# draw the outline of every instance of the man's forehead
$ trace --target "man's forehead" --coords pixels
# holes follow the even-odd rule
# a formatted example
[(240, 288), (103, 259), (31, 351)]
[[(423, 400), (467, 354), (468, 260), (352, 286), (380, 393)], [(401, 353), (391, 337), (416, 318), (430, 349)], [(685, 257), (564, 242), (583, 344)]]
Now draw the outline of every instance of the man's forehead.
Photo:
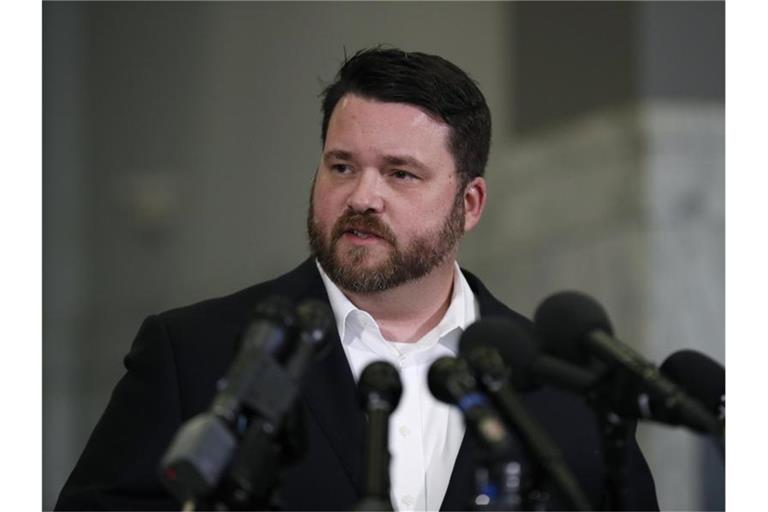
[(366, 140), (373, 138), (379, 141), (392, 141), (395, 146), (432, 146), (438, 144), (447, 150), (452, 127), (422, 108), (408, 103), (392, 102), (384, 102), (352, 94), (344, 96), (334, 109), (328, 127), (327, 139), (333, 139), (340, 136), (347, 140)]
[(393, 165), (404, 165), (408, 163), (415, 167), (456, 167), (450, 144), (451, 127), (420, 108), (409, 103), (385, 102), (354, 94), (346, 94), (339, 102), (333, 112), (329, 125), (324, 147), (324, 158), (372, 158)]

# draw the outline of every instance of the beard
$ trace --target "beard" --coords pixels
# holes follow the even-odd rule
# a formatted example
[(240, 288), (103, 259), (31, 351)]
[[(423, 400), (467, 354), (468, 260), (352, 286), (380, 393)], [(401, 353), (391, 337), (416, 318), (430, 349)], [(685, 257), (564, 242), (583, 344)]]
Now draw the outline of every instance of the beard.
[[(456, 246), (464, 233), (464, 213), (463, 190), (455, 195), (453, 204), (441, 227), (433, 231), (421, 234), (403, 247), (393, 232), (376, 214), (349, 210), (337, 219), (328, 237), (324, 235), (325, 230), (314, 218), (313, 198), (311, 193), (307, 225), (310, 248), (313, 255), (333, 282), (342, 289), (358, 293), (375, 293), (391, 289), (407, 282), (421, 278), (443, 263)], [(360, 246), (344, 250), (339, 246), (340, 238), (352, 227), (375, 234), (388, 245), (388, 256), (380, 263), (373, 266), (365, 266), (365, 259), (377, 248)]]

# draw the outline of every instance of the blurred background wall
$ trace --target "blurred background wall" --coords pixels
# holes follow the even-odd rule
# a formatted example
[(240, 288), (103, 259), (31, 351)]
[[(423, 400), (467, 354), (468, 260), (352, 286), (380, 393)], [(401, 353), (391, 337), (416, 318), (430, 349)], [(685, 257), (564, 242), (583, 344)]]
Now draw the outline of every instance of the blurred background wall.
[[(565, 287), (589, 292), (605, 305), (619, 335), (657, 363), (679, 348), (695, 348), (724, 363), (724, 2), (714, 2), (226, 3), (87, 3), (45, 2), (43, 8), (43, 368), (43, 506), (49, 510), (123, 371), (122, 359), (145, 315), (234, 291), (289, 270), (307, 256), (304, 228), (309, 188), (320, 150), (318, 93), (332, 78), (345, 54), (380, 43), (442, 55), (469, 72), (481, 84), (494, 116), (493, 147), (488, 170), (489, 204), (482, 223), (465, 241), (460, 263), (478, 273), (508, 305), (530, 316), (542, 298)], [(681, 429), (642, 425), (638, 436), (653, 471), (663, 510), (715, 510), (724, 508), (724, 468), (705, 441)]]

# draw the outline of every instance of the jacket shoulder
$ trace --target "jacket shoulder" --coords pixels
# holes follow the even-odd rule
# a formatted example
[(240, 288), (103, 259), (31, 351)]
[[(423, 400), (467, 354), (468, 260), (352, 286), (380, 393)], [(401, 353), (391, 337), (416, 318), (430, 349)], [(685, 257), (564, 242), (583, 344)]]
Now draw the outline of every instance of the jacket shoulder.
[(477, 299), (480, 306), (480, 313), (482, 317), (495, 316), (507, 317), (517, 321), (526, 328), (533, 329), (533, 324), (531, 320), (524, 315), (512, 309), (495, 297), (478, 277), (466, 269), (462, 268), (461, 270)]
[(196, 303), (168, 310), (157, 315), (161, 321), (173, 327), (188, 326), (189, 329), (197, 329), (214, 323), (219, 328), (227, 324), (239, 324), (248, 321), (255, 305), (271, 296), (280, 296), (293, 300), (298, 300), (307, 295), (318, 295), (325, 292), (319, 274), (313, 261), (308, 259), (291, 271), (273, 279), (256, 284), (228, 295), (204, 300)]
[(153, 317), (157, 329), (161, 329), (169, 349), (172, 365), (176, 370), (179, 387), (183, 389), (182, 408), (186, 416), (204, 408), (212, 398), (216, 388), (215, 383), (225, 372), (237, 352), (240, 338), (252, 319), (253, 311), (257, 304), (271, 296), (280, 296), (296, 301), (308, 296), (324, 294), (325, 290), (314, 263), (308, 260), (295, 269), (279, 277), (244, 289), (226, 296), (205, 300), (197, 303), (163, 312)]

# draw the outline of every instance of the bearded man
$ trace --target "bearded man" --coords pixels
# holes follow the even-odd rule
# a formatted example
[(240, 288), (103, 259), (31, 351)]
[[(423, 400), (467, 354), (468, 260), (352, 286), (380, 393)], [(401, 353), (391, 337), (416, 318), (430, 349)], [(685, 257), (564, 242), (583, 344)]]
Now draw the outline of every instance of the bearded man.
[[(399, 368), (404, 394), (390, 421), (391, 499), (396, 510), (467, 510), (474, 493), (475, 457), (459, 411), (434, 399), (428, 389), (426, 375), (431, 363), (442, 356), (456, 356), (460, 334), (481, 316), (505, 316), (529, 328), (531, 322), (496, 300), (477, 278), (459, 267), (456, 260), (461, 237), (479, 223), (487, 198), (484, 172), (490, 145), (491, 121), (489, 109), (479, 88), (460, 68), (438, 56), (378, 48), (359, 52), (345, 62), (323, 96), (322, 151), (312, 187), (307, 225), (312, 257), (288, 274), (228, 296), (149, 317), (144, 323), (125, 362), (127, 370), (60, 497), (57, 509), (178, 509), (180, 505), (165, 491), (158, 477), (158, 463), (176, 430), (189, 418), (207, 409), (216, 391), (216, 385), (236, 355), (238, 340), (255, 305), (276, 294), (297, 301), (313, 297), (331, 305), (336, 323), (328, 357), (311, 367), (303, 382), (300, 403), (308, 441), (305, 456), (286, 470), (280, 493), (287, 510), (349, 510), (362, 499), (362, 433), (365, 419), (358, 405), (355, 382), (369, 362), (384, 359)], [(578, 398), (547, 388), (524, 395), (525, 404), (563, 451), (565, 459), (592, 503), (599, 508), (604, 498), (600, 436), (594, 416)], [(658, 510), (652, 477), (634, 439), (628, 449), (628, 508)]]

